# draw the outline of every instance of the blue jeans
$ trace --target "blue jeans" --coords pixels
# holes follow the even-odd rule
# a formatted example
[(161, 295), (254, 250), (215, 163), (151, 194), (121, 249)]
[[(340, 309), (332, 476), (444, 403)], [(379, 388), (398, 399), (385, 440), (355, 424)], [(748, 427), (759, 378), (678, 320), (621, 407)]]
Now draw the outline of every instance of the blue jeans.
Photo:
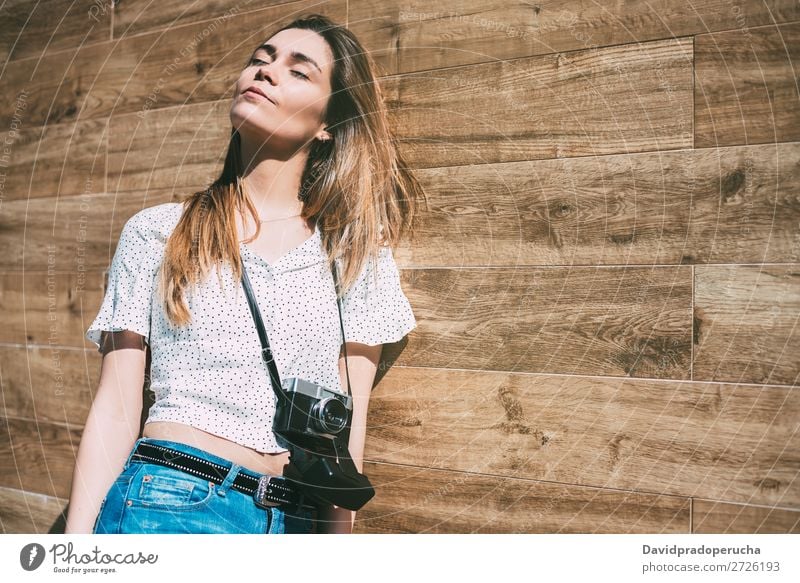
[[(201, 449), (178, 442), (142, 437), (134, 444), (121, 473), (114, 481), (102, 502), (93, 530), (93, 534), (140, 534), (144, 533), (167, 534), (305, 534), (316, 532), (316, 510), (303, 507), (299, 511), (287, 506), (263, 508), (257, 505), (252, 495), (230, 488), (238, 473), (242, 472), (258, 478), (262, 475)], [(136, 446), (143, 441), (171, 448), (224, 466), (229, 469), (221, 485), (181, 470), (132, 458)]]

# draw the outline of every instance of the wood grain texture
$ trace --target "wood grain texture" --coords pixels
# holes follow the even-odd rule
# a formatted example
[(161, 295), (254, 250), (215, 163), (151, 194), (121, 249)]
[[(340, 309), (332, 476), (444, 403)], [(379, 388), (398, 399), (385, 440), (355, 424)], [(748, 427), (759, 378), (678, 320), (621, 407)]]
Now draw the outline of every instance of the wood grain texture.
[[(35, 60), (26, 59), (11, 61), (7, 63), (0, 81), (0, 92), (15, 98), (0, 100), (0, 127), (5, 129), (17, 127), (22, 129), (103, 117), (108, 115), (108, 87), (96, 83), (104, 65), (109, 48), (105, 42), (86, 46), (74, 51), (62, 51), (45, 55)], [(40, 72), (59, 71), (58, 76)]]
[(137, 190), (146, 190), (153, 187), (175, 189), (188, 194), (191, 189), (200, 190), (208, 186), (217, 176), (222, 167), (231, 134), (229, 114), (230, 102), (216, 101), (177, 108), (160, 109), (149, 112), (143, 119), (136, 114), (116, 115), (111, 118), (108, 157), (108, 181), (111, 189), (120, 191)]
[(695, 497), (800, 509), (800, 491), (797, 486), (799, 439), (796, 429), (800, 406), (800, 396), (790, 388), (736, 384), (651, 381), (612, 378), (536, 375), (444, 369), (394, 367), (372, 394), (364, 458), (378, 462), (684, 497)]
[(28, 57), (32, 59), (28, 64), (29, 67), (35, 66), (38, 59), (45, 55), (60, 51), (73, 51), (77, 48), (106, 41), (110, 38), (110, 30), (112, 19), (111, 0), (49, 0), (45, 2), (38, 0), (15, 0), (3, 2), (0, 6), (0, 21), (4, 23), (0, 28), (0, 61), (17, 60)]
[(800, 139), (800, 92), (798, 88), (797, 63), (800, 59), (800, 22), (788, 24), (750, 28), (697, 36), (695, 40), (695, 147), (716, 147), (729, 145), (786, 142)]
[(6, 430), (0, 436), (0, 487), (17, 489), (66, 499), (69, 495), (81, 431), (79, 427), (46, 422), (32, 423), (30, 419), (3, 418)]
[(696, 268), (694, 313), (695, 324), (694, 380), (796, 385), (800, 379), (800, 329), (798, 325), (800, 310), (800, 264), (789, 265), (705, 266)]
[(403, 271), (404, 289), (420, 318), (417, 329), (412, 332), (410, 345), (397, 362), (414, 366), (505, 371), (689, 379), (691, 359), (691, 266), (669, 267), (598, 267), (417, 269)]
[(800, 6), (792, 0), (768, 0), (733, 4), (720, 0), (689, 2), (685, 0), (635, 0), (623, 2), (589, 2), (569, 0), (540, 0), (534, 3), (492, 2), (477, 0), (444, 0), (433, 4), (419, 0), (382, 0), (366, 2), (349, 2), (349, 27), (355, 31), (386, 71), (392, 74), (423, 70), (431, 70), (470, 64), (614, 45), (629, 45), (662, 39), (670, 39), (738, 28), (744, 25), (750, 27), (800, 20)]
[(492, 476), (479, 473), (446, 471), (389, 464), (367, 463), (364, 470), (376, 488), (376, 496), (356, 516), (354, 533), (478, 533), (482, 534), (579, 533), (689, 533), (689, 500), (680, 497), (584, 487), (550, 482)]
[(692, 42), (690, 38), (546, 55), (392, 77), (386, 84), (399, 84), (397, 103), (391, 103), (394, 127), (409, 162), (416, 167), (434, 167), (676, 149), (692, 147)]
[(796, 143), (547, 160), (424, 169), (416, 171), (427, 193), (426, 211), (413, 239), (395, 254), (406, 267), (450, 267), (624, 265), (668, 265), (721, 263), (797, 262), (800, 258), (800, 144)]
[(16, 419), (26, 419), (40, 423), (49, 423), (80, 427), (85, 423), (100, 378), (101, 356), (96, 350), (69, 349), (60, 347), (31, 346), (21, 354), (26, 358), (20, 358), (20, 348), (0, 344), (0, 368), (3, 372), (4, 416)]
[(142, 208), (172, 201), (185, 191), (150, 189), (146, 191), (132, 191), (116, 194), (101, 193), (62, 197), (53, 196), (24, 200), (12, 200), (4, 203), (0, 219), (0, 244), (5, 252), (0, 257), (0, 269), (6, 273), (24, 271), (36, 278), (35, 272), (57, 272), (74, 276), (79, 284), (91, 270), (105, 271), (111, 263), (124, 222)]
[(104, 293), (104, 274), (96, 270), (84, 274), (51, 273), (33, 270), (22, 273), (14, 272), (0, 274), (0, 291), (2, 298), (0, 309), (4, 325), (0, 329), (0, 342), (16, 350), (22, 350), (28, 345), (46, 348), (84, 347), (89, 344), (82, 336), (96, 315)]
[(693, 532), (705, 534), (795, 534), (800, 533), (800, 509), (790, 509), (734, 504), (708, 500), (696, 499), (692, 501)]
[[(107, 120), (90, 120), (49, 125), (45, 127), (37, 126), (29, 127), (25, 122), (23, 109), (19, 129), (8, 136), (3, 164), (4, 191), (7, 201), (45, 197), (66, 196), (101, 193), (106, 191), (105, 177), (106, 171), (107, 131)], [(19, 104), (28, 104), (28, 96), (21, 95), (17, 98)]]
[(0, 486), (0, 534), (63, 534), (65, 529), (67, 500), (55, 497)]
[[(267, 20), (268, 16), (263, 13), (264, 7), (275, 7), (285, 4), (289, 4), (291, 0), (204, 0), (204, 2), (186, 2), (182, 0), (162, 0), (157, 3), (141, 4), (133, 2), (119, 2), (114, 8), (113, 38), (120, 38), (163, 29), (174, 30), (178, 27), (197, 22), (204, 22), (209, 27), (214, 21), (256, 11), (250, 18)], [(292, 3), (285, 12), (297, 10), (298, 5), (303, 6), (309, 3)]]

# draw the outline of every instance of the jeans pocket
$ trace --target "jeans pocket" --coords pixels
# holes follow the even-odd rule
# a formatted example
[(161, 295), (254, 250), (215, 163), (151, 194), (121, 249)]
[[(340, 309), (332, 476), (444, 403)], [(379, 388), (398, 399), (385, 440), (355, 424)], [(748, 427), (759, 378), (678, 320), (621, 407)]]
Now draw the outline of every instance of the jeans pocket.
[(207, 480), (174, 469), (152, 464), (143, 464), (143, 468), (130, 490), (129, 496), (130, 506), (137, 506), (154, 509), (163, 509), (172, 511), (195, 510), (204, 507), (215, 497), (215, 484)]
[(124, 470), (115, 480), (110, 487), (102, 501), (100, 507), (93, 529), (93, 534), (114, 534), (118, 532), (123, 510), (124, 504), (130, 485), (139, 468), (132, 467)]

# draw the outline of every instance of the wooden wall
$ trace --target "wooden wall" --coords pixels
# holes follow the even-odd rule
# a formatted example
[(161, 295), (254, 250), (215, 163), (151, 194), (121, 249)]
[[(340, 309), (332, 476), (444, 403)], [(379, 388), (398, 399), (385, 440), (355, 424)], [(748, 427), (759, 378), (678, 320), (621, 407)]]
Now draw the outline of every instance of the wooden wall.
[(82, 338), (102, 299), (106, 271), (125, 219), (143, 207), (178, 199), (216, 177), (230, 132), (227, 113), (238, 66), (272, 26), (310, 8), (349, 24), (378, 60), (402, 148), (428, 190), (428, 205), (416, 237), (396, 253), (419, 325), (404, 345), (384, 352), (393, 365), (373, 392), (365, 469), (379, 493), (358, 515), (357, 532), (744, 532), (799, 532), (800, 296), (800, 108), (796, 74), (800, 50), (800, 6), (793, 0), (619, 2), (541, 1), (488, 8), (478, 0), (410, 1), (248, 2), (88, 2), (22, 0), (2, 6), (0, 130), (3, 134), (0, 228), (0, 362), (5, 428), (0, 439), (0, 519), (3, 532), (60, 532), (82, 426), (99, 378), (100, 355)]

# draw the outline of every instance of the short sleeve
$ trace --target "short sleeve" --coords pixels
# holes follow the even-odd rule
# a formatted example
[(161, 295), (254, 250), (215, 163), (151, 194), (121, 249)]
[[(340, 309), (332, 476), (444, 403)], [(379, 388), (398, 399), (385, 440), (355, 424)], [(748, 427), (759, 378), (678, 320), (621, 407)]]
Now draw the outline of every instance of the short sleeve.
[(129, 330), (142, 335), (149, 345), (151, 304), (156, 272), (159, 262), (156, 255), (158, 242), (146, 223), (147, 215), (140, 211), (127, 220), (123, 228), (109, 271), (107, 288), (98, 314), (87, 330), (85, 337), (97, 345), (100, 351), (101, 332)]
[(410, 304), (401, 287), (399, 271), (394, 259), (391, 247), (383, 246), (378, 253), (377, 270), (373, 260), (369, 257), (361, 274), (342, 299), (342, 317), (344, 325), (344, 337), (347, 342), (355, 342), (373, 346), (380, 344), (397, 342), (415, 328), (417, 323)]

